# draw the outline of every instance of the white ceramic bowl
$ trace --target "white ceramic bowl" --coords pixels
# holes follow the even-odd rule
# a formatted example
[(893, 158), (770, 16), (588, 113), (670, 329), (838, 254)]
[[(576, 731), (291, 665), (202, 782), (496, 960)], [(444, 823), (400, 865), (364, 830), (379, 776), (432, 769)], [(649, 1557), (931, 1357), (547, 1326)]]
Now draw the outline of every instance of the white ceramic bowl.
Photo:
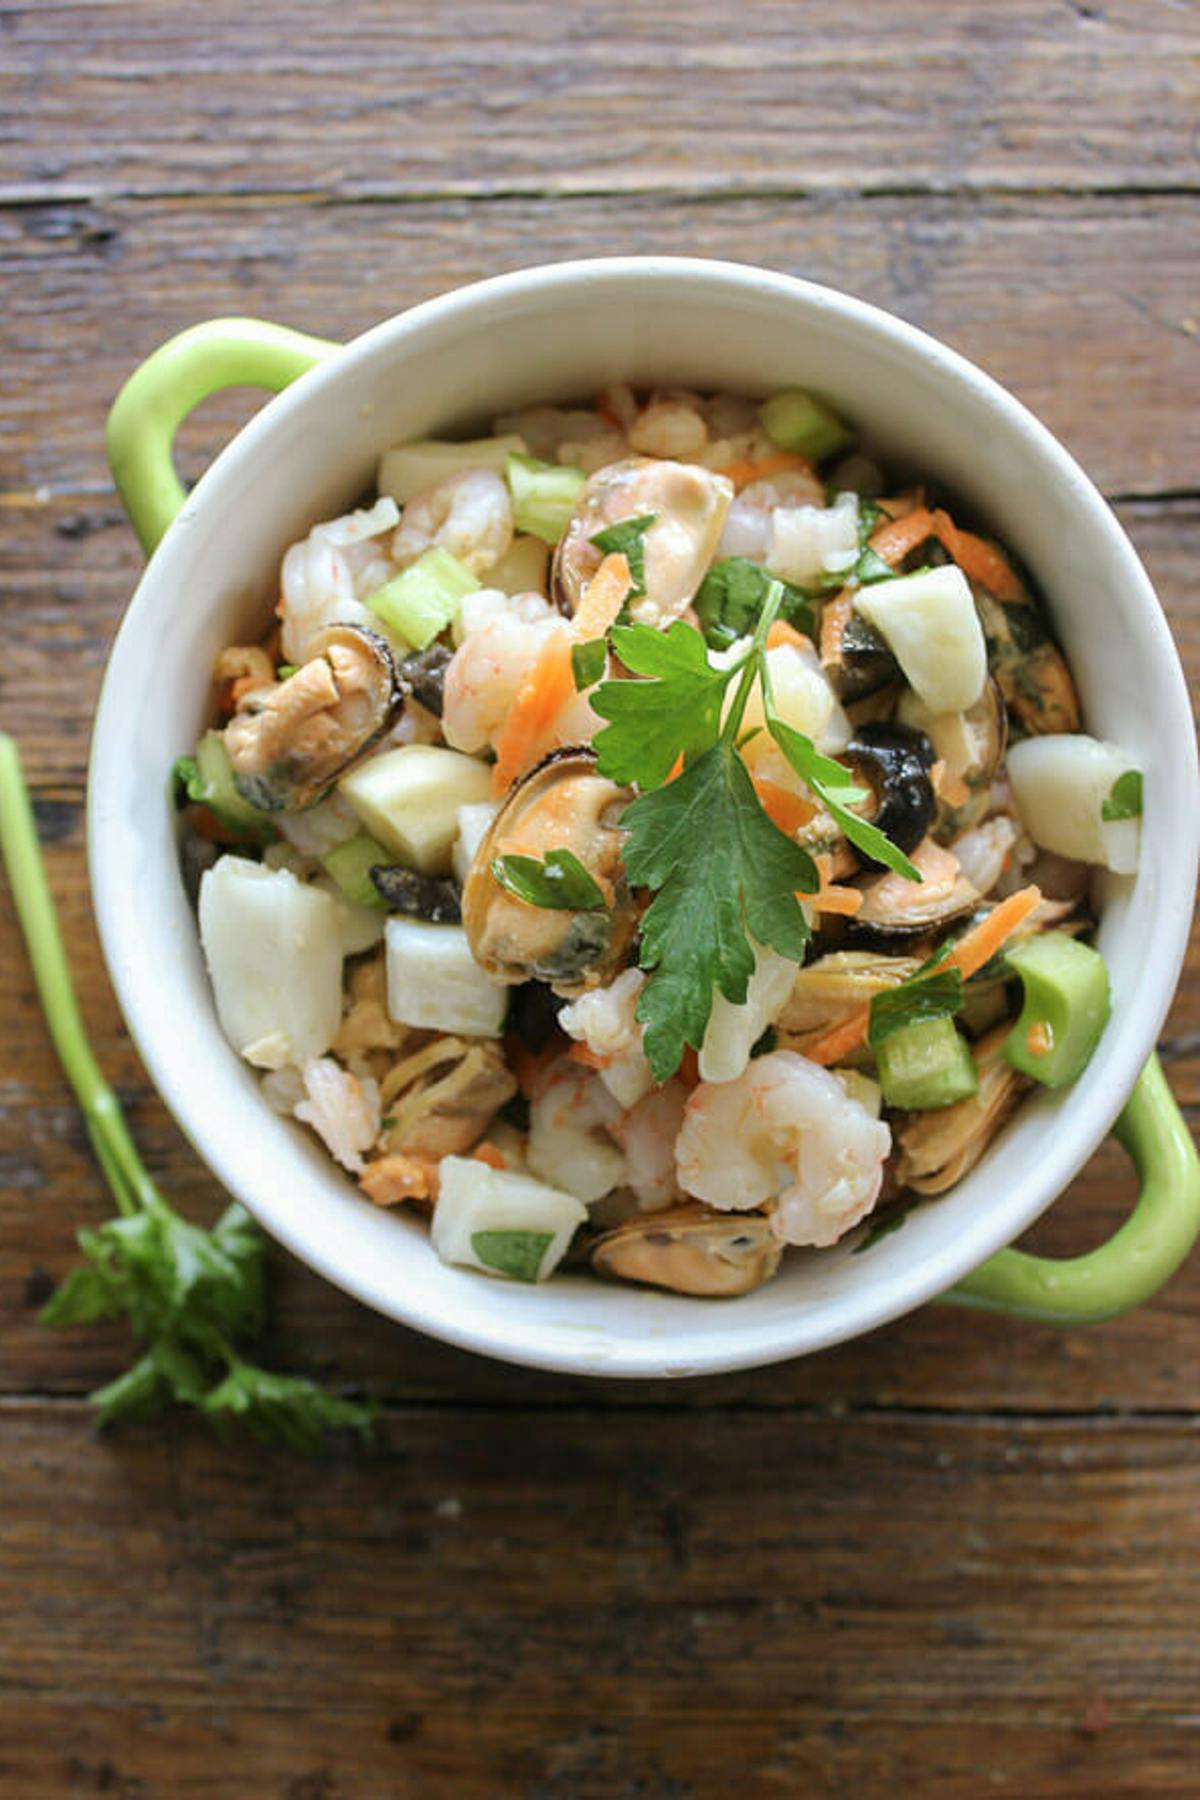
[[(197, 485), (151, 558), (114, 645), (96, 724), (90, 784), (90, 857), (96, 912), (109, 967), (130, 1029), (153, 1081), (216, 1177), (301, 1259), (375, 1309), (437, 1337), (502, 1358), (566, 1371), (655, 1376), (733, 1369), (799, 1355), (864, 1332), (941, 1293), (1023, 1231), (1059, 1193), (1103, 1138), (1152, 1050), (1182, 964), (1194, 895), (1198, 812), (1192, 719), (1181, 671), (1157, 599), (1125, 534), (1080, 468), (1028, 411), (974, 366), (905, 323), (847, 296), (776, 274), (713, 262), (643, 258), (561, 264), (497, 278), (415, 307), (327, 356), (255, 416)], [(1112, 885), (1098, 938), (1112, 974), (1116, 1013), (1089, 1068), (1071, 1091), (1033, 1098), (962, 1184), (857, 1257), (847, 1248), (789, 1255), (778, 1278), (752, 1295), (724, 1305), (566, 1277), (534, 1290), (442, 1266), (419, 1219), (373, 1209), (300, 1128), (275, 1117), (218, 1029), (191, 913), (178, 874), (167, 771), (206, 723), (207, 673), (218, 648), (262, 631), (284, 546), (364, 492), (382, 448), (420, 435), (458, 433), (520, 403), (585, 396), (614, 379), (764, 395), (785, 384), (812, 385), (867, 431), (884, 452), (952, 487), (1027, 564), (1043, 591), (1083, 695), (1089, 729), (1124, 745), (1145, 771), (1147, 806), (1137, 881)], [(273, 364), (271, 330), (229, 321), (174, 341), (134, 378), (113, 438), (114, 466), (151, 539), (174, 505), (166, 459), (175, 422), (207, 390), (240, 379), (277, 387), (319, 347)]]

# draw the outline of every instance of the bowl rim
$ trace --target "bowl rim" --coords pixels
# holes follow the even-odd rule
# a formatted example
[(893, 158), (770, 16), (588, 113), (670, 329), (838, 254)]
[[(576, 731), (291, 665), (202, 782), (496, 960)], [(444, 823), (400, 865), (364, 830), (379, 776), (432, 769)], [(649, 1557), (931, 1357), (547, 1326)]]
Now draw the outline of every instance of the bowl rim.
[[(566, 1373), (642, 1378), (721, 1372), (772, 1364), (864, 1334), (928, 1302), (1034, 1223), (1093, 1154), (1121, 1109), (1162, 1027), (1186, 952), (1200, 828), (1200, 796), (1190, 702), (1168, 625), (1135, 549), (1102, 496), (1072, 456), (1024, 404), (970, 360), (887, 310), (819, 283), (744, 263), (684, 257), (618, 256), (540, 264), (484, 279), (428, 299), (369, 328), (267, 403), (212, 461), (146, 566), (112, 644), (97, 706), (88, 778), (88, 859), (96, 922), (110, 978), (146, 1072), (195, 1149), (227, 1191), (241, 1200), (280, 1242), (325, 1278), (396, 1321), (453, 1345), (518, 1364)], [(157, 1037), (141, 1016), (136, 947), (106, 855), (105, 777), (114, 755), (128, 751), (118, 699), (123, 648), (157, 609), (156, 590), (175, 559), (185, 556), (189, 523), (242, 460), (253, 458), (292, 413), (333, 391), (352, 363), (385, 351), (403, 357), (428, 326), (480, 324), (489, 305), (518, 296), (532, 302), (569, 301), (574, 290), (667, 280), (803, 305), (809, 317), (838, 317), (917, 358), (943, 380), (961, 383), (1003, 419), (1032, 455), (1051, 464), (1119, 567), (1130, 605), (1145, 623), (1165, 686), (1155, 705), (1159, 729), (1171, 742), (1189, 746), (1191, 846), (1154, 905), (1163, 922), (1144, 972), (1154, 997), (1148, 1006), (1139, 985), (1140, 1023), (1111, 1046), (1105, 1088), (1092, 1086), (1069, 1131), (1047, 1131), (1048, 1153), (1017, 1219), (1000, 1208), (983, 1209), (973, 1225), (887, 1287), (866, 1282), (849, 1322), (820, 1329), (802, 1308), (782, 1321), (758, 1320), (739, 1337), (722, 1331), (682, 1356), (660, 1337), (597, 1350), (593, 1343), (539, 1342), (545, 1316), (530, 1307), (528, 1339), (474, 1319), (468, 1300), (459, 1317), (424, 1304), (420, 1289), (386, 1290), (310, 1241), (303, 1215), (259, 1192), (248, 1193), (233, 1150), (212, 1133), (193, 1094), (174, 1082)]]

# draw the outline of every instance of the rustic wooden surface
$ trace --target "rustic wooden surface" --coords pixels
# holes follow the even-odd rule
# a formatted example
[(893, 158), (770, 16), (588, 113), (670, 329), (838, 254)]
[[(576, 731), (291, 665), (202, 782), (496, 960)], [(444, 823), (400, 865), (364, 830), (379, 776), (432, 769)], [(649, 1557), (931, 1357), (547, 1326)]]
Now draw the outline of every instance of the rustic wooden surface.
[[(49, 1335), (34, 1318), (81, 1225), (108, 1207), (43, 1034), (6, 896), (0, 896), (0, 1432), (0, 1795), (279, 1800), (822, 1796), (1087, 1800), (1200, 1794), (1200, 1358), (1195, 1350), (1200, 1258), (1134, 1317), (1077, 1335), (932, 1309), (818, 1359), (683, 1387), (572, 1382), (487, 1364), (390, 1327), (277, 1254), (269, 1359), (380, 1397), (383, 1446), (371, 1460), (337, 1450), (316, 1468), (255, 1448), (219, 1446), (185, 1422), (98, 1441), (82, 1398), (128, 1354), (117, 1330)], [(148, 1087), (119, 1022), (87, 912), (82, 805), (89, 725), (107, 648), (138, 569), (102, 460), (103, 412), (126, 371), (167, 334), (212, 312), (256, 312), (333, 336), (476, 276), (540, 259), (635, 249), (702, 252), (819, 276), (892, 308), (977, 358), (1035, 408), (1110, 494), (1156, 581), (1194, 683), (1200, 676), (1200, 409), (1196, 407), (1200, 320), (1200, 18), (1191, 0), (921, 0), (847, 8), (830, 0), (667, 3), (562, 9), (533, 0), (317, 4), (0, 4), (1, 720), (23, 743), (87, 1019), (149, 1161), (185, 1210), (211, 1217), (220, 1196)], [(1099, 1241), (1129, 1205), (1129, 1172), (1109, 1146), (1032, 1236), (1058, 1253)], [(1172, 1079), (1193, 1120), (1200, 1116), (1200, 958), (1194, 953), (1164, 1039)], [(207, 405), (184, 432), (183, 462), (197, 472), (254, 403), (235, 395)]]

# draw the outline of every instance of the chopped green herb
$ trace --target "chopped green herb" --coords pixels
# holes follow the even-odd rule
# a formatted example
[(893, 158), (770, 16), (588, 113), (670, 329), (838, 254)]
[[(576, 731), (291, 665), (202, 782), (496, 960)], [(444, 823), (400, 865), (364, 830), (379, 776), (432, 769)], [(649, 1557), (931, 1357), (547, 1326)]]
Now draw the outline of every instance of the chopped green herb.
[[(923, 878), (913, 863), (881, 830), (849, 809), (869, 797), (866, 791), (856, 786), (852, 774), (840, 764), (818, 752), (809, 738), (783, 723), (775, 714), (768, 693), (766, 714), (768, 730), (792, 766), (828, 811), (849, 841), (873, 860), (903, 875), (907, 880), (920, 882)], [(769, 675), (764, 664), (764, 679), (769, 687)]]
[(650, 973), (637, 1006), (655, 1079), (664, 1080), (678, 1067), (685, 1044), (701, 1044), (717, 987), (733, 1004), (742, 1004), (755, 960), (748, 936), (802, 961), (809, 929), (796, 895), (818, 890), (817, 870), (810, 856), (767, 818), (737, 750), (745, 708), (756, 678), (764, 683), (768, 728), (805, 779), (856, 842), (887, 865), (920, 880), (918, 871), (882, 833), (846, 809), (868, 797), (843, 766), (819, 754), (809, 740), (773, 715), (764, 646), (785, 594), (782, 582), (772, 581), (756, 621), (752, 644), (728, 669), (713, 668), (700, 632), (678, 620), (664, 634), (639, 625), (613, 628), (613, 649), (631, 673), (648, 679), (607, 681), (598, 688), (592, 704), (610, 723), (594, 739), (601, 774), (642, 789), (620, 820), (629, 833), (622, 855), (630, 882), (656, 893), (642, 921), (641, 966)]
[(958, 968), (949, 968), (926, 975), (918, 974), (896, 986), (876, 994), (871, 998), (868, 1040), (874, 1049), (899, 1031), (919, 1022), (942, 1017), (952, 1017), (963, 1004), (963, 979)]
[(490, 864), (493, 877), (505, 890), (524, 902), (546, 909), (581, 911), (605, 910), (606, 902), (600, 887), (577, 857), (567, 848), (555, 848), (547, 851), (544, 861), (524, 855), (510, 854), (494, 858)]
[(1141, 816), (1143, 808), (1143, 777), (1140, 770), (1130, 769), (1121, 774), (1114, 783), (1110, 793), (1101, 805), (1101, 819), (1106, 822), (1114, 822)]
[(914, 1202), (908, 1205), (893, 1208), (874, 1221), (859, 1243), (854, 1248), (851, 1254), (858, 1255), (869, 1249), (875, 1244), (896, 1231), (904, 1224), (918, 1202)]
[(576, 690), (581, 692), (597, 683), (605, 673), (607, 665), (607, 643), (602, 637), (571, 646), (571, 659)]
[(518, 531), (535, 535), (552, 545), (557, 544), (569, 523), (576, 500), (586, 478), (583, 469), (570, 465), (551, 464), (528, 455), (513, 452), (508, 455), (506, 466), (506, 477), (513, 503), (513, 522)]
[(623, 554), (628, 564), (632, 586), (627, 599), (633, 600), (645, 596), (645, 533), (657, 520), (657, 514), (649, 514), (621, 520), (593, 535), (589, 541), (606, 554)]
[(276, 673), (277, 681), (283, 682), (289, 679), (298, 672), (299, 665), (292, 663), (281, 663), (277, 666)]
[(611, 638), (616, 655), (630, 672), (650, 679), (635, 681), (623, 679), (604, 682), (592, 697), (593, 710), (611, 723), (593, 739), (600, 772), (619, 783), (636, 783), (645, 791), (664, 783), (680, 755), (690, 758), (715, 742), (719, 734), (722, 702), (735, 670), (715, 669), (709, 662), (703, 637), (688, 624), (676, 620), (665, 633), (641, 624), (614, 627)]
[(732, 1004), (743, 1004), (756, 959), (746, 934), (800, 963), (810, 932), (796, 892), (815, 892), (819, 884), (813, 859), (774, 825), (760, 806), (748, 773), (729, 738), (724, 737), (690, 762), (676, 779), (639, 797), (622, 814), (622, 826), (630, 831), (622, 854), (631, 883), (658, 890), (642, 921), (641, 966), (651, 973), (638, 1001), (637, 1016), (645, 1027), (644, 1048), (656, 1081), (665, 1081), (678, 1067), (686, 1044), (701, 1047), (717, 987)]
[[(772, 578), (761, 566), (747, 558), (735, 556), (722, 559), (710, 568), (692, 602), (706, 639), (713, 648), (722, 649), (753, 630), (772, 584)], [(811, 637), (816, 627), (812, 600), (798, 588), (781, 582), (783, 593), (776, 615)]]
[(473, 1251), (482, 1264), (514, 1279), (531, 1283), (536, 1282), (547, 1249), (553, 1240), (553, 1233), (524, 1230), (492, 1230), (473, 1233), (470, 1240)]
[(396, 1125), (397, 1119), (395, 1115), (388, 1115), (381, 1118), (381, 1130), (387, 1131), (392, 1129)]

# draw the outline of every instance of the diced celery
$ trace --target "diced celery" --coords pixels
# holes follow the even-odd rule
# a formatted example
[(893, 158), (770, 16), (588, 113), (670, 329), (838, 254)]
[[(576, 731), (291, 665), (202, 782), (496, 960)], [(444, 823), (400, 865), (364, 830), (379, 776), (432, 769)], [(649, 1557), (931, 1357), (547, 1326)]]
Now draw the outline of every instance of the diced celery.
[(237, 788), (235, 775), (220, 732), (211, 729), (200, 738), (192, 758), (180, 758), (175, 765), (176, 777), (183, 781), (189, 799), (207, 806), (222, 825), (252, 841), (267, 842), (277, 834), (270, 815), (244, 798)]
[(805, 390), (794, 388), (783, 390), (770, 397), (759, 409), (759, 418), (768, 435), (782, 449), (819, 462), (848, 445), (853, 439), (853, 432), (830, 407)]
[(417, 650), (424, 650), (456, 617), (463, 597), (479, 588), (480, 583), (451, 553), (440, 547), (434, 547), (426, 552), (405, 570), (367, 598), (366, 605), (381, 621), (389, 632)]
[(329, 850), (320, 858), (322, 865), (348, 901), (355, 905), (387, 910), (387, 904), (371, 880), (370, 869), (374, 866), (391, 866), (395, 856), (368, 833), (359, 833)]
[(415, 496), (462, 470), (484, 468), (503, 475), (507, 458), (511, 453), (525, 451), (525, 441), (517, 433), (463, 442), (419, 440), (385, 451), (380, 461), (377, 480), (379, 494), (393, 497), (402, 506)]
[(978, 1076), (968, 1045), (947, 1016), (920, 1021), (896, 1031), (876, 1047), (876, 1059), (884, 1101), (888, 1106), (909, 1110), (930, 1110), (952, 1104), (977, 1092)]
[(1012, 1066), (1052, 1089), (1070, 1084), (1082, 1073), (1096, 1048), (1112, 1008), (1107, 968), (1099, 952), (1062, 932), (1048, 932), (1017, 944), (1007, 952), (1006, 963), (1022, 979), (1025, 1005), (1015, 1027), (1003, 1044), (1003, 1054)]
[(533, 534), (551, 544), (556, 544), (567, 527), (578, 495), (586, 478), (583, 470), (574, 466), (549, 464), (530, 456), (513, 453), (507, 459), (506, 476), (512, 498), (514, 525), (518, 531)]

